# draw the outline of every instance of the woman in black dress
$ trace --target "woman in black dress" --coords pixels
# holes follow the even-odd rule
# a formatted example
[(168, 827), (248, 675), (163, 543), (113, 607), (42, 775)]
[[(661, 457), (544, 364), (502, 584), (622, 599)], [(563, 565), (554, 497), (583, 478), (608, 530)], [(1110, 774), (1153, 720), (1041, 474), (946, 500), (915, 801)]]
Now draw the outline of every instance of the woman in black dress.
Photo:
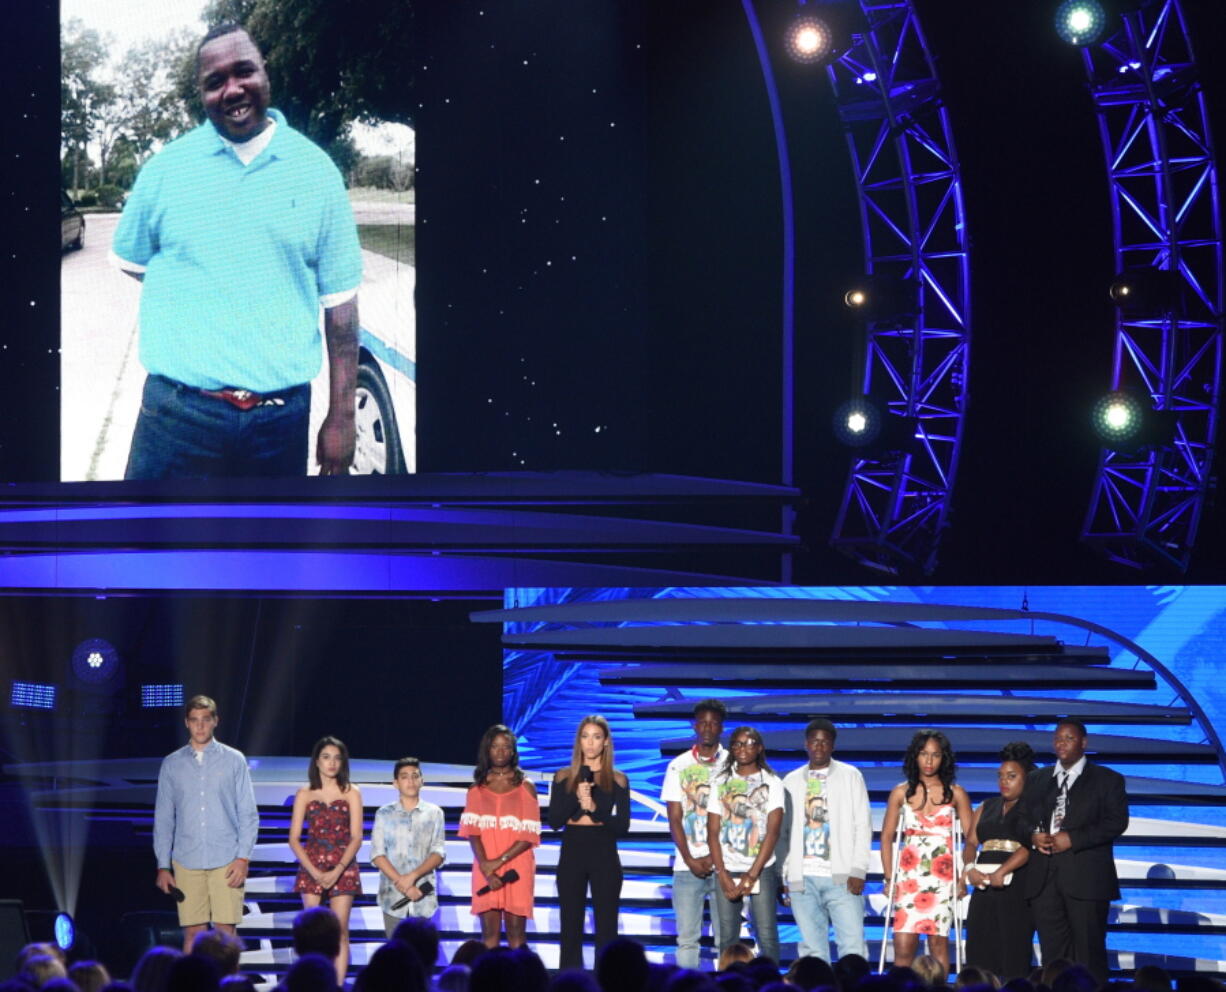
[(966, 963), (991, 971), (1003, 980), (1028, 976), (1031, 966), (1034, 923), (1024, 895), (1024, 870), (1029, 857), (1029, 830), (1023, 818), (1020, 801), (1027, 774), (1035, 768), (1033, 749), (1023, 741), (1008, 744), (1000, 751), (1001, 764), (998, 774), (1000, 795), (986, 800), (976, 811), (964, 854), (969, 864), (964, 874), (968, 888), (973, 890), (967, 921)]
[(626, 777), (614, 767), (614, 749), (609, 725), (602, 715), (585, 716), (577, 729), (570, 766), (557, 772), (550, 792), (549, 821), (554, 830), (564, 830), (556, 877), (560, 908), (560, 969), (565, 970), (583, 968), (582, 947), (586, 895), (590, 883), (597, 953), (617, 936), (619, 903), (623, 878), (616, 840), (628, 832), (630, 799)]

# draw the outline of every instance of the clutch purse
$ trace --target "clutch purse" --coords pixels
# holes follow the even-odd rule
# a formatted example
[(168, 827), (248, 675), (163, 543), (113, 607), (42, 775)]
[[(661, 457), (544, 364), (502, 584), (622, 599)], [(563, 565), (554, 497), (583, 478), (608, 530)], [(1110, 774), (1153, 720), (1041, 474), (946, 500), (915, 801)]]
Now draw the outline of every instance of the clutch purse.
[[(990, 875), (1000, 868), (1000, 863), (987, 863), (975, 862), (972, 867), (984, 875)], [(1013, 878), (1013, 872), (1004, 874), (1002, 881), (1004, 886), (1010, 885)]]

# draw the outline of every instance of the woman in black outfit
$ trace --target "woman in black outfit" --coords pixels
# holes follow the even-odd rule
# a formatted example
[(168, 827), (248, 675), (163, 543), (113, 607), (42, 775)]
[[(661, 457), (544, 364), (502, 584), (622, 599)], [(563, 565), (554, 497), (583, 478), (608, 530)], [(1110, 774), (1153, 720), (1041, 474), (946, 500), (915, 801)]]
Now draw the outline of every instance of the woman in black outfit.
[(578, 727), (570, 766), (556, 772), (550, 794), (549, 819), (552, 829), (564, 830), (557, 872), (557, 887), (560, 905), (560, 969), (583, 968), (582, 947), (586, 892), (590, 881), (597, 952), (617, 936), (619, 902), (623, 876), (617, 849), (617, 838), (628, 832), (630, 798), (626, 777), (614, 768), (614, 750), (609, 725), (601, 715), (586, 716)]
[(967, 887), (973, 890), (967, 921), (966, 963), (991, 971), (1003, 980), (1029, 976), (1034, 928), (1031, 911), (1025, 898), (1025, 867), (1029, 858), (1030, 826), (1024, 820), (1020, 800), (1027, 774), (1035, 767), (1033, 749), (1023, 741), (1007, 744), (1000, 752), (1001, 764), (998, 774), (1000, 795), (986, 800), (977, 810), (967, 841), (964, 858), (976, 856), (965, 872)]

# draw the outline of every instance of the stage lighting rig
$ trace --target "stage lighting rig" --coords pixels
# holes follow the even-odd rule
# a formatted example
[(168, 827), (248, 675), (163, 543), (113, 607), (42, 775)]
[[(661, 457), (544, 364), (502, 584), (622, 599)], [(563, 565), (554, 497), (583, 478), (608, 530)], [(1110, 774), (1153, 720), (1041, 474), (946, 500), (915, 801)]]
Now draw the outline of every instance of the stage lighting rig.
[(866, 26), (859, 4), (843, 0), (827, 0), (827, 2), (809, 2), (793, 17), (785, 32), (784, 38), (786, 51), (793, 60), (805, 65), (824, 66), (840, 58), (852, 47), (853, 31), (863, 31)]
[(858, 396), (840, 405), (835, 412), (833, 419), (833, 428), (836, 436), (841, 443), (853, 447), (863, 447), (873, 442), (880, 435), (886, 414), (879, 404), (865, 396)]
[(844, 304), (850, 310), (871, 321), (906, 320), (919, 312), (919, 300), (918, 285), (914, 279), (903, 279), (879, 275), (870, 275), (864, 277), (851, 286), (844, 295)]
[(106, 640), (99, 638), (89, 638), (79, 643), (73, 651), (71, 666), (74, 674), (81, 683), (92, 687), (111, 682), (119, 674), (120, 666), (119, 654), (116, 648)]
[(1108, 12), (1101, 0), (1064, 0), (1057, 9), (1055, 17), (1055, 29), (1060, 38), (1069, 44), (1081, 47), (1093, 44), (1100, 40), (1106, 29), (1108, 18)]
[(1170, 443), (1176, 433), (1178, 416), (1174, 411), (1154, 409), (1151, 403), (1134, 393), (1124, 390), (1115, 390), (1106, 394), (1095, 403), (1092, 416), (1093, 427), (1105, 447), (1118, 451), (1133, 451)]
[(1124, 312), (1171, 313), (1179, 308), (1181, 297), (1181, 278), (1177, 272), (1146, 267), (1127, 270), (1117, 275), (1108, 290), (1111, 301)]

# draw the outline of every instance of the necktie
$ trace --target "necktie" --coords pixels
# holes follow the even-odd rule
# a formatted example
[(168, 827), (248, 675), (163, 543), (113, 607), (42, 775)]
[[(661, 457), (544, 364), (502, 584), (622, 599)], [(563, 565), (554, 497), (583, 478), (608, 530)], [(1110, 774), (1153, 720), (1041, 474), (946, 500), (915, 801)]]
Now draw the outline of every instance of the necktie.
[(1062, 770), (1059, 775), (1059, 789), (1051, 826), (1052, 833), (1058, 832), (1061, 828), (1066, 812), (1068, 791), (1068, 773)]

